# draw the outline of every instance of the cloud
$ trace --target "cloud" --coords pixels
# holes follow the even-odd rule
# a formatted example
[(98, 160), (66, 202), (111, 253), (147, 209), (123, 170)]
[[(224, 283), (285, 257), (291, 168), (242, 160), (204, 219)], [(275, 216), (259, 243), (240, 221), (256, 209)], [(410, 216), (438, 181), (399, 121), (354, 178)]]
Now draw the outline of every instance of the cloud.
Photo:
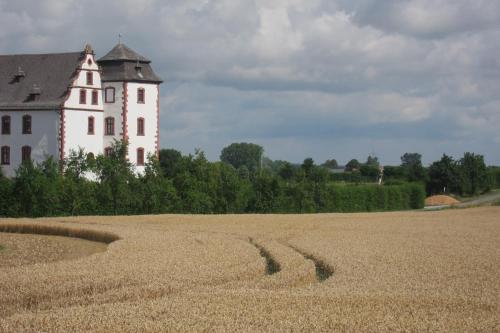
[(232, 142), (249, 141), (263, 144), (269, 157), (299, 161), (310, 155), (319, 161), (334, 157), (343, 161), (355, 157), (363, 159), (374, 150), (383, 162), (397, 163), (404, 150), (419, 151), (427, 162), (445, 152), (461, 155), (466, 149), (484, 154), (490, 163), (500, 164), (499, 142), (500, 112), (500, 56), (500, 2), (492, 0), (410, 0), (406, 1), (386, 0), (281, 0), (271, 1), (197, 0), (145, 1), (119, 0), (57, 1), (0, 0), (0, 53), (59, 52), (79, 50), (89, 41), (101, 57), (117, 43), (117, 37), (120, 32), (126, 44), (152, 60), (154, 68), (165, 81), (161, 88), (161, 145), (190, 152), (197, 146), (204, 149), (210, 159), (217, 159), (222, 148)]

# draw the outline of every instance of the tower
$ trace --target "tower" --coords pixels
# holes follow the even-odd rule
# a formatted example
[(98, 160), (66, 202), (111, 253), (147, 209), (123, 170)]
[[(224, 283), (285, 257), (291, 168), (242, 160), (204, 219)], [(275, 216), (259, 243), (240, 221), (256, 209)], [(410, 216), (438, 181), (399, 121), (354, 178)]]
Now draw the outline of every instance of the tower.
[(128, 153), (129, 160), (135, 165), (138, 172), (142, 173), (148, 154), (158, 155), (159, 151), (159, 85), (163, 82), (154, 72), (150, 64), (152, 62), (120, 42), (108, 53), (97, 61), (102, 71), (102, 81), (104, 113), (104, 122), (103, 151), (107, 153), (114, 140), (127, 140), (129, 144)]

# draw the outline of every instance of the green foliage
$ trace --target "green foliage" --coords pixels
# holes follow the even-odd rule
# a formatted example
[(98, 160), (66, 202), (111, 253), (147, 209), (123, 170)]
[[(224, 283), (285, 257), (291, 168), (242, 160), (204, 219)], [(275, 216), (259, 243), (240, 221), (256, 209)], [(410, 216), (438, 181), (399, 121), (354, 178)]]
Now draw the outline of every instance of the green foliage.
[(487, 172), (486, 166), (484, 162), (484, 157), (481, 155), (477, 155), (473, 153), (466, 152), (463, 157), (458, 163), (458, 167), (460, 179), (460, 185), (461, 193), (468, 195), (474, 195), (489, 189), (488, 183)]
[(220, 159), (222, 162), (230, 164), (236, 169), (244, 165), (252, 172), (254, 172), (259, 169), (263, 152), (264, 151), (262, 147), (258, 145), (250, 143), (234, 143), (224, 148), (221, 152)]
[(182, 154), (178, 151), (173, 149), (161, 149), (159, 155), (159, 164), (164, 176), (169, 177), (167, 178), (172, 178), (174, 174), (178, 171), (179, 166), (179, 162), (180, 162), (182, 158)]
[(426, 171), (423, 166), (421, 160), (421, 155), (417, 153), (405, 153), (401, 158), (401, 166), (404, 171), (406, 179), (411, 182), (424, 182), (427, 180), (427, 176)]
[(330, 169), (334, 169), (338, 167), (338, 162), (334, 159), (329, 159), (325, 161), (321, 166)]
[(345, 169), (346, 172), (350, 172), (352, 171), (359, 170), (361, 165), (359, 161), (356, 159), (352, 159), (346, 164)]
[(427, 191), (431, 194), (435, 194), (453, 192), (457, 191), (457, 184), (459, 180), (459, 173), (458, 169), (457, 164), (452, 157), (443, 154), (442, 158), (438, 161), (431, 164), (428, 170), (429, 178), (427, 185)]

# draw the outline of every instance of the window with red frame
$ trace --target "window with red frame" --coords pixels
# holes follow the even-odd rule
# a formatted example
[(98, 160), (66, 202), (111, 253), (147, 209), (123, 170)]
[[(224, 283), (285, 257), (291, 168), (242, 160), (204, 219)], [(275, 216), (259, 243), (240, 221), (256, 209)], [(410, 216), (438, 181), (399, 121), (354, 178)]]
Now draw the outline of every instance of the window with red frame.
[(137, 151), (137, 165), (139, 166), (143, 166), (144, 164), (144, 149), (142, 148), (138, 148)]
[(22, 119), (22, 134), (32, 134), (32, 117), (29, 115), (24, 115)]
[(87, 85), (93, 85), (93, 73), (91, 72), (87, 72), (86, 75), (86, 79)]
[(98, 105), (98, 92), (97, 90), (93, 90), (92, 93), (92, 105)]
[(144, 88), (138, 88), (137, 91), (137, 103), (144, 104), (145, 102), (145, 92)]
[(1, 165), (9, 165), (10, 163), (10, 147), (8, 146), (2, 146), (1, 149)]
[(144, 118), (141, 117), (137, 119), (137, 135), (140, 136), (144, 136), (145, 134), (145, 123)]
[(86, 104), (86, 91), (85, 89), (81, 89), (80, 92), (79, 100), (79, 104)]
[(108, 103), (114, 103), (115, 101), (115, 88), (113, 87), (109, 87), (105, 88), (105, 102)]
[(1, 119), (1, 134), (5, 135), (7, 134), (11, 134), (11, 117), (9, 116), (3, 116)]
[(115, 134), (114, 121), (115, 120), (114, 117), (109, 117), (105, 118), (105, 135), (113, 135)]
[(95, 120), (93, 116), (89, 116), (91, 117), (88, 117), (88, 133), (89, 135), (93, 135), (95, 134), (94, 131)]
[(25, 162), (31, 161), (31, 147), (29, 146), (23, 146), (22, 149), (22, 160), (23, 164)]

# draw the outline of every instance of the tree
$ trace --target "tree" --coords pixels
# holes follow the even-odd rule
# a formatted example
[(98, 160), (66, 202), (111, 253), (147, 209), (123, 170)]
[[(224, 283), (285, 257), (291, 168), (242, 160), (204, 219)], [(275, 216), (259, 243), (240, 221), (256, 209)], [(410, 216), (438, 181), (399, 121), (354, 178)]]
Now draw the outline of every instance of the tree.
[(432, 163), (429, 168), (428, 172), (429, 176), (429, 180), (427, 186), (427, 190), (429, 194), (444, 193), (454, 191), (459, 187), (459, 180), (457, 164), (452, 157), (445, 154), (443, 154), (442, 158), (438, 161)]
[(286, 161), (278, 172), (279, 176), (283, 179), (287, 181), (291, 180), (293, 178), (295, 171), (294, 173), (294, 168), (292, 164)]
[(345, 171), (350, 172), (354, 171), (358, 171), (360, 168), (360, 162), (356, 159), (352, 159), (347, 163), (345, 167)]
[(334, 159), (329, 159), (325, 161), (321, 166), (330, 169), (334, 169), (338, 167), (338, 164), (336, 160)]
[(182, 158), (182, 154), (178, 151), (174, 149), (161, 149), (159, 155), (159, 164), (164, 176), (168, 178), (173, 178), (176, 172), (178, 172), (179, 164)]
[(301, 166), (301, 167), (304, 172), (306, 178), (309, 179), (311, 176), (313, 172), (315, 167), (314, 160), (311, 158), (305, 158), (303, 162)]
[(417, 153), (405, 153), (401, 158), (401, 167), (404, 169), (407, 180), (411, 182), (417, 182), (415, 181), (425, 182), (427, 178), (426, 173), (421, 161), (421, 155)]
[(470, 195), (474, 195), (478, 193), (487, 189), (487, 171), (483, 156), (474, 154), (475, 153), (466, 152), (463, 157), (458, 163), (461, 181), (461, 192)]
[(224, 148), (221, 152), (220, 159), (222, 162), (230, 164), (236, 169), (244, 165), (252, 172), (254, 172), (260, 168), (261, 159), (264, 151), (262, 147), (258, 145), (251, 143), (234, 143)]
[(365, 164), (367, 166), (369, 166), (379, 168), (380, 164), (378, 160), (378, 157), (370, 155), (369, 155)]
[(99, 190), (100, 202), (104, 204), (110, 199), (112, 210), (115, 215), (118, 214), (119, 209), (122, 209), (122, 213), (130, 213), (127, 209), (130, 198), (130, 189), (128, 185), (129, 180), (134, 177), (131, 168), (131, 164), (126, 157), (128, 149), (128, 142), (115, 140), (111, 147), (110, 152), (108, 156), (99, 155), (96, 160), (96, 173), (100, 182)]

